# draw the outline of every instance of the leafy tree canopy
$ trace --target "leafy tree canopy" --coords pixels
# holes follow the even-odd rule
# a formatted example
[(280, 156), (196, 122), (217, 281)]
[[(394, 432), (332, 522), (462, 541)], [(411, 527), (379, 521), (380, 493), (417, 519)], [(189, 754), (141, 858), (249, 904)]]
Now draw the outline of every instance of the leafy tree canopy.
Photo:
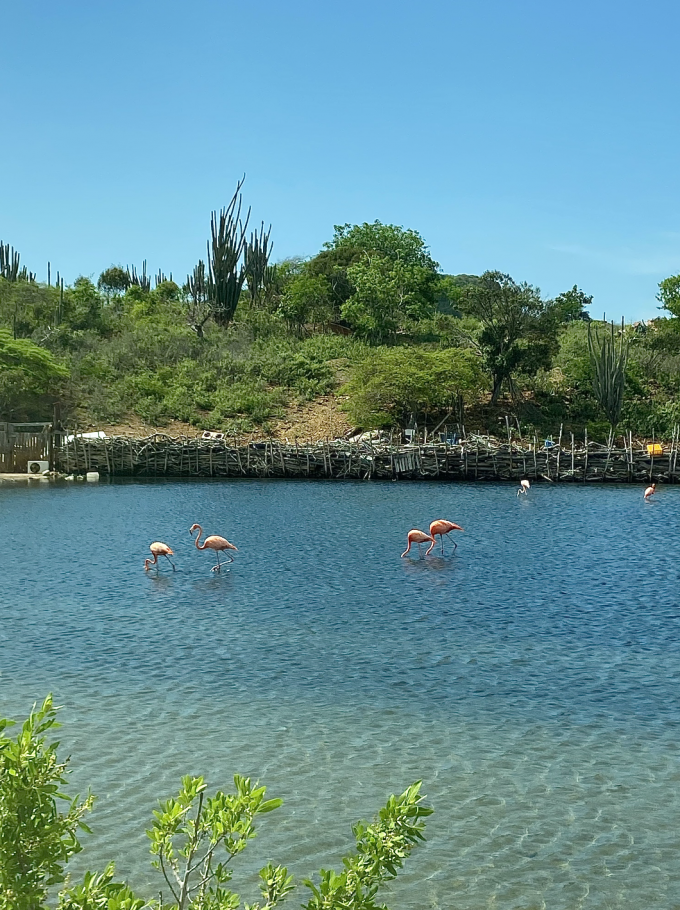
[(557, 311), (558, 318), (563, 322), (569, 322), (577, 320), (589, 321), (591, 317), (586, 311), (586, 307), (591, 306), (593, 298), (592, 295), (587, 295), (575, 285), (571, 289), (557, 296), (554, 301)]
[(657, 295), (657, 299), (662, 304), (661, 308), (667, 310), (675, 317), (680, 317), (680, 274), (662, 280), (659, 284), (659, 291)]
[(40, 416), (49, 416), (46, 412), (58, 395), (60, 383), (68, 376), (68, 370), (56, 360), (50, 352), (27, 339), (14, 339), (8, 330), (0, 329), (0, 412), (9, 418), (36, 419)]
[(458, 403), (459, 397), (470, 402), (477, 397), (484, 383), (478, 357), (473, 351), (455, 348), (433, 351), (408, 347), (376, 348), (370, 356), (355, 366), (350, 380), (342, 390), (350, 396), (346, 408), (355, 425), (365, 427), (396, 426), (405, 424), (413, 414), (444, 414)]
[(96, 286), (108, 296), (114, 296), (125, 292), (130, 284), (130, 277), (127, 271), (120, 265), (110, 267), (101, 273)]
[(460, 273), (459, 275), (439, 275), (436, 291), (436, 307), (438, 312), (456, 316), (461, 316), (461, 302), (465, 296), (466, 288), (479, 283), (479, 277)]
[(299, 330), (308, 322), (326, 322), (332, 315), (332, 308), (330, 300), (331, 294), (329, 282), (323, 275), (317, 275), (301, 274), (294, 277), (289, 284), (282, 296), (279, 311), (289, 325)]
[(479, 320), (481, 327), (476, 339), (476, 344), (482, 356), (486, 368), (492, 379), (492, 402), (496, 403), (505, 382), (513, 392), (513, 377), (520, 372), (534, 376), (539, 369), (548, 369), (558, 349), (559, 313), (553, 301), (543, 301), (539, 291), (526, 283), (518, 284), (508, 275), (495, 271), (488, 271), (481, 276), (479, 283), (468, 288), (463, 301), (464, 311)]
[(354, 292), (342, 307), (341, 314), (356, 330), (359, 335), (372, 342), (382, 343), (394, 339), (399, 330), (408, 329), (409, 324), (432, 315), (434, 308), (436, 274), (423, 266), (384, 256), (367, 254), (347, 269), (347, 275), (354, 287)]
[[(335, 225), (333, 239), (325, 244), (323, 250), (306, 264), (305, 271), (315, 277), (324, 277), (329, 285), (329, 299), (337, 318), (351, 319), (342, 308), (359, 289), (362, 300), (359, 309), (364, 309), (366, 302), (366, 282), (375, 283), (367, 274), (371, 267), (351, 273), (352, 268), (367, 261), (374, 263), (381, 258), (392, 264), (398, 263), (408, 270), (418, 269), (422, 271), (410, 273), (420, 286), (420, 294), (424, 295), (429, 307), (434, 306), (435, 296), (434, 283), (439, 266), (432, 258), (423, 239), (416, 231), (376, 221), (359, 225)], [(357, 327), (361, 333), (371, 337), (372, 331), (367, 331), (367, 324), (362, 315)], [(360, 290), (355, 283), (358, 276), (365, 278), (364, 287)], [(378, 268), (386, 275), (393, 271), (386, 264)], [(402, 277), (406, 272), (401, 267), (399, 272)], [(357, 306), (349, 311), (359, 313)]]
[(334, 226), (334, 235), (332, 240), (324, 245), (327, 250), (338, 250), (343, 249), (378, 254), (392, 260), (399, 260), (407, 265), (419, 266), (437, 273), (439, 264), (433, 260), (423, 239), (417, 231), (393, 225), (386, 225), (376, 220), (375, 222), (358, 225), (347, 224)]

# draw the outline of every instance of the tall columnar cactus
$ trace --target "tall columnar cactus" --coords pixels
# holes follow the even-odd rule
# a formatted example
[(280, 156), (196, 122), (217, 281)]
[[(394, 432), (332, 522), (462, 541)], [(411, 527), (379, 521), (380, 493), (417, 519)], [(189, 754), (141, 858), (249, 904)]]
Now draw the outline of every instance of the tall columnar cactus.
[(588, 323), (588, 340), (591, 363), (594, 371), (593, 388), (595, 396), (613, 428), (618, 424), (624, 399), (625, 385), (625, 373), (628, 356), (628, 343), (625, 337), (625, 324), (622, 320), (618, 346), (613, 321), (601, 338), (597, 329), (592, 330), (592, 324)]
[(173, 282), (173, 277), (172, 272), (170, 272), (169, 277), (164, 274), (160, 268), (155, 278), (155, 287), (168, 281)]
[(211, 219), (211, 239), (208, 243), (208, 299), (211, 313), (216, 323), (224, 327), (228, 326), (233, 318), (246, 277), (245, 267), (241, 261), (246, 243), (246, 231), (250, 213), (249, 208), (243, 223), (241, 219), (242, 198), (240, 192), (243, 183), (243, 179), (238, 182), (236, 190), (228, 206), (219, 213), (213, 212)]
[(146, 260), (144, 260), (141, 274), (138, 275), (134, 266), (130, 268), (126, 266), (126, 270), (129, 281), (129, 285), (134, 285), (139, 287), (145, 291), (149, 291), (151, 288), (151, 280), (146, 271)]
[(203, 335), (203, 326), (211, 315), (208, 296), (208, 278), (204, 261), (199, 260), (191, 275), (187, 275), (187, 279), (184, 285), (183, 289), (187, 297), (187, 319), (190, 326), (201, 339)]
[(20, 268), (20, 254), (12, 247), (8, 244), (4, 244), (0, 240), (0, 276), (11, 282), (22, 280), (31, 282), (35, 282), (35, 274), (28, 271), (26, 267)]
[(264, 222), (262, 222), (259, 231), (251, 232), (251, 237), (244, 250), (244, 265), (247, 283), (253, 305), (258, 306), (265, 289), (268, 267), (273, 247), (270, 242), (271, 226), (265, 231)]

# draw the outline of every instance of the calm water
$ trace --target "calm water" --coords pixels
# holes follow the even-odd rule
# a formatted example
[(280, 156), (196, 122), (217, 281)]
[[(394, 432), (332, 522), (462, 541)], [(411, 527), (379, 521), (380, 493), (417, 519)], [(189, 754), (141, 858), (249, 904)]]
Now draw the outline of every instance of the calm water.
[[(516, 499), (513, 486), (297, 483), (276, 481), (0, 487), (0, 559), (2, 567), (0, 712), (19, 718), (50, 689), (64, 706), (62, 741), (72, 756), (74, 785), (99, 795), (78, 868), (100, 866), (115, 857), (120, 874), (151, 894), (161, 885), (149, 863), (144, 832), (157, 799), (173, 793), (183, 773), (202, 773), (213, 787), (228, 786), (234, 771), (258, 777), (285, 806), (265, 819), (234, 880), (245, 899), (254, 899), (248, 873), (269, 859), (288, 864), (299, 878), (338, 859), (352, 843), (350, 823), (371, 816), (388, 795), (420, 777), (436, 813), (428, 822), (428, 843), (417, 850), (385, 899), (394, 910), (510, 908), (680, 908), (680, 651), (679, 556), (680, 490), (664, 489), (647, 505), (638, 487), (533, 487), (528, 498)], [(443, 516), (466, 528), (453, 557), (400, 559), (407, 531)], [(195, 521), (237, 543), (236, 562), (220, 577), (211, 574), (212, 555), (195, 551), (187, 529)], [(149, 542), (158, 538), (174, 546), (178, 572), (164, 565), (158, 578), (141, 570)]]

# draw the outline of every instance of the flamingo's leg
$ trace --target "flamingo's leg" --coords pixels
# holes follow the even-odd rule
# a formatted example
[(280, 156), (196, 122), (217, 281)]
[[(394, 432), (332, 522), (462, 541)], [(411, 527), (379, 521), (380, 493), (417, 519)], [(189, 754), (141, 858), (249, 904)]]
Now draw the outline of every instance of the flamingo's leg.
[(176, 567), (174, 563), (172, 561), (167, 554), (164, 554), (166, 558), (169, 561), (173, 568), (173, 571), (176, 571)]
[(442, 556), (444, 556), (444, 542), (443, 537), (444, 539), (444, 534), (441, 534), (440, 536), (441, 550)]
[(212, 568), (213, 573), (214, 572), (221, 572), (221, 566), (219, 558), (219, 551), (216, 550), (217, 564), (217, 565)]

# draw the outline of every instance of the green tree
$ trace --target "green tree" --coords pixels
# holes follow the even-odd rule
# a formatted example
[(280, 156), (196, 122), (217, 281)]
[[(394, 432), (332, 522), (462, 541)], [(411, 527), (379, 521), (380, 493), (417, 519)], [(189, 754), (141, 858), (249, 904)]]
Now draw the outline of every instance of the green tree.
[(680, 274), (672, 276), (663, 280), (659, 284), (659, 291), (657, 295), (657, 300), (662, 304), (661, 308), (667, 310), (675, 317), (680, 317)]
[(554, 301), (558, 317), (561, 322), (570, 322), (578, 320), (588, 321), (591, 317), (586, 311), (586, 307), (591, 306), (593, 298), (592, 295), (587, 295), (575, 285), (571, 289), (557, 296)]
[(378, 348), (370, 356), (355, 366), (349, 381), (341, 391), (349, 396), (345, 407), (354, 423), (363, 427), (387, 427), (404, 425), (412, 416), (427, 415), (440, 417), (450, 410), (459, 406), (459, 402), (472, 402), (478, 397), (483, 381), (478, 356), (470, 350), (454, 349), (430, 351), (408, 347)]
[(108, 300), (113, 296), (117, 296), (124, 293), (130, 285), (130, 277), (127, 271), (119, 265), (109, 267), (100, 274), (97, 284), (98, 289), (104, 293)]
[(345, 224), (335, 226), (333, 239), (325, 245), (325, 249), (344, 249), (378, 254), (392, 260), (399, 260), (407, 265), (419, 266), (434, 273), (438, 272), (439, 266), (432, 258), (423, 239), (417, 231), (393, 225), (386, 225), (376, 220), (375, 222), (358, 225)]
[[(384, 303), (379, 303), (374, 293), (367, 286), (381, 281), (376, 271), (385, 272), (388, 282), (395, 284), (393, 272), (398, 272), (397, 285), (408, 275), (408, 292), (413, 296), (418, 296), (428, 312), (435, 305), (438, 265), (432, 258), (423, 239), (416, 231), (376, 221), (359, 225), (335, 225), (333, 239), (325, 244), (323, 250), (306, 264), (305, 271), (315, 277), (323, 277), (328, 281), (330, 302), (337, 316), (349, 319), (345, 306), (359, 290), (360, 295), (355, 312), (361, 324), (360, 331), (364, 331), (364, 312), (366, 307), (384, 309)], [(362, 289), (357, 288), (356, 278), (365, 278)], [(372, 263), (373, 275), (368, 275), (372, 268), (367, 263)], [(382, 267), (376, 264), (384, 259)], [(383, 297), (390, 295), (387, 289)], [(357, 266), (359, 271), (351, 272)]]
[(493, 270), (483, 273), (477, 285), (472, 285), (467, 289), (463, 302), (464, 311), (479, 320), (480, 329), (473, 341), (482, 355), (484, 364), (492, 380), (492, 404), (497, 401), (504, 383), (514, 392), (514, 378), (519, 371), (533, 376), (540, 369), (548, 369), (558, 349), (559, 315), (553, 301), (543, 301), (538, 290), (525, 283), (518, 284), (508, 275)]
[(64, 881), (64, 867), (70, 857), (81, 850), (77, 834), (79, 828), (88, 830), (82, 820), (85, 813), (91, 809), (93, 800), (91, 796), (81, 802), (75, 797), (68, 797), (62, 791), (68, 772), (68, 762), (60, 762), (57, 757), (57, 742), (47, 742), (48, 736), (58, 725), (52, 699), (49, 695), (40, 708), (34, 708), (15, 740), (7, 737), (4, 732), (13, 722), (0, 718), (0, 910), (40, 910), (50, 887)]
[(347, 275), (354, 287), (354, 292), (342, 307), (341, 314), (356, 330), (361, 337), (375, 343), (393, 340), (400, 329), (406, 329), (419, 320), (434, 315), (434, 288), (435, 274), (424, 267), (386, 256), (366, 254), (363, 258), (347, 269)]
[(335, 318), (340, 319), (342, 307), (351, 296), (354, 291), (354, 287), (347, 274), (348, 268), (362, 258), (365, 252), (357, 248), (341, 247), (323, 250), (304, 265), (304, 272), (314, 278), (323, 278), (327, 283), (329, 290), (329, 297)]
[(50, 352), (27, 339), (15, 339), (7, 329), (0, 329), (0, 412), (8, 419), (37, 419), (51, 416), (52, 404), (58, 397), (61, 384), (68, 376), (68, 369), (58, 362)]
[(74, 282), (72, 286), (66, 289), (64, 297), (64, 319), (73, 331), (99, 330), (103, 328), (102, 313), (102, 299), (95, 286), (89, 278), (80, 275)]
[(309, 322), (326, 322), (331, 318), (332, 310), (330, 299), (330, 290), (327, 279), (321, 275), (315, 276), (304, 273), (293, 278), (282, 295), (279, 307), (279, 311), (290, 327), (300, 334), (303, 326)]
[(38, 337), (42, 340), (49, 332), (54, 323), (59, 304), (59, 292), (56, 287), (23, 280), (9, 281), (0, 276), (0, 323), (11, 329), (15, 338)]

